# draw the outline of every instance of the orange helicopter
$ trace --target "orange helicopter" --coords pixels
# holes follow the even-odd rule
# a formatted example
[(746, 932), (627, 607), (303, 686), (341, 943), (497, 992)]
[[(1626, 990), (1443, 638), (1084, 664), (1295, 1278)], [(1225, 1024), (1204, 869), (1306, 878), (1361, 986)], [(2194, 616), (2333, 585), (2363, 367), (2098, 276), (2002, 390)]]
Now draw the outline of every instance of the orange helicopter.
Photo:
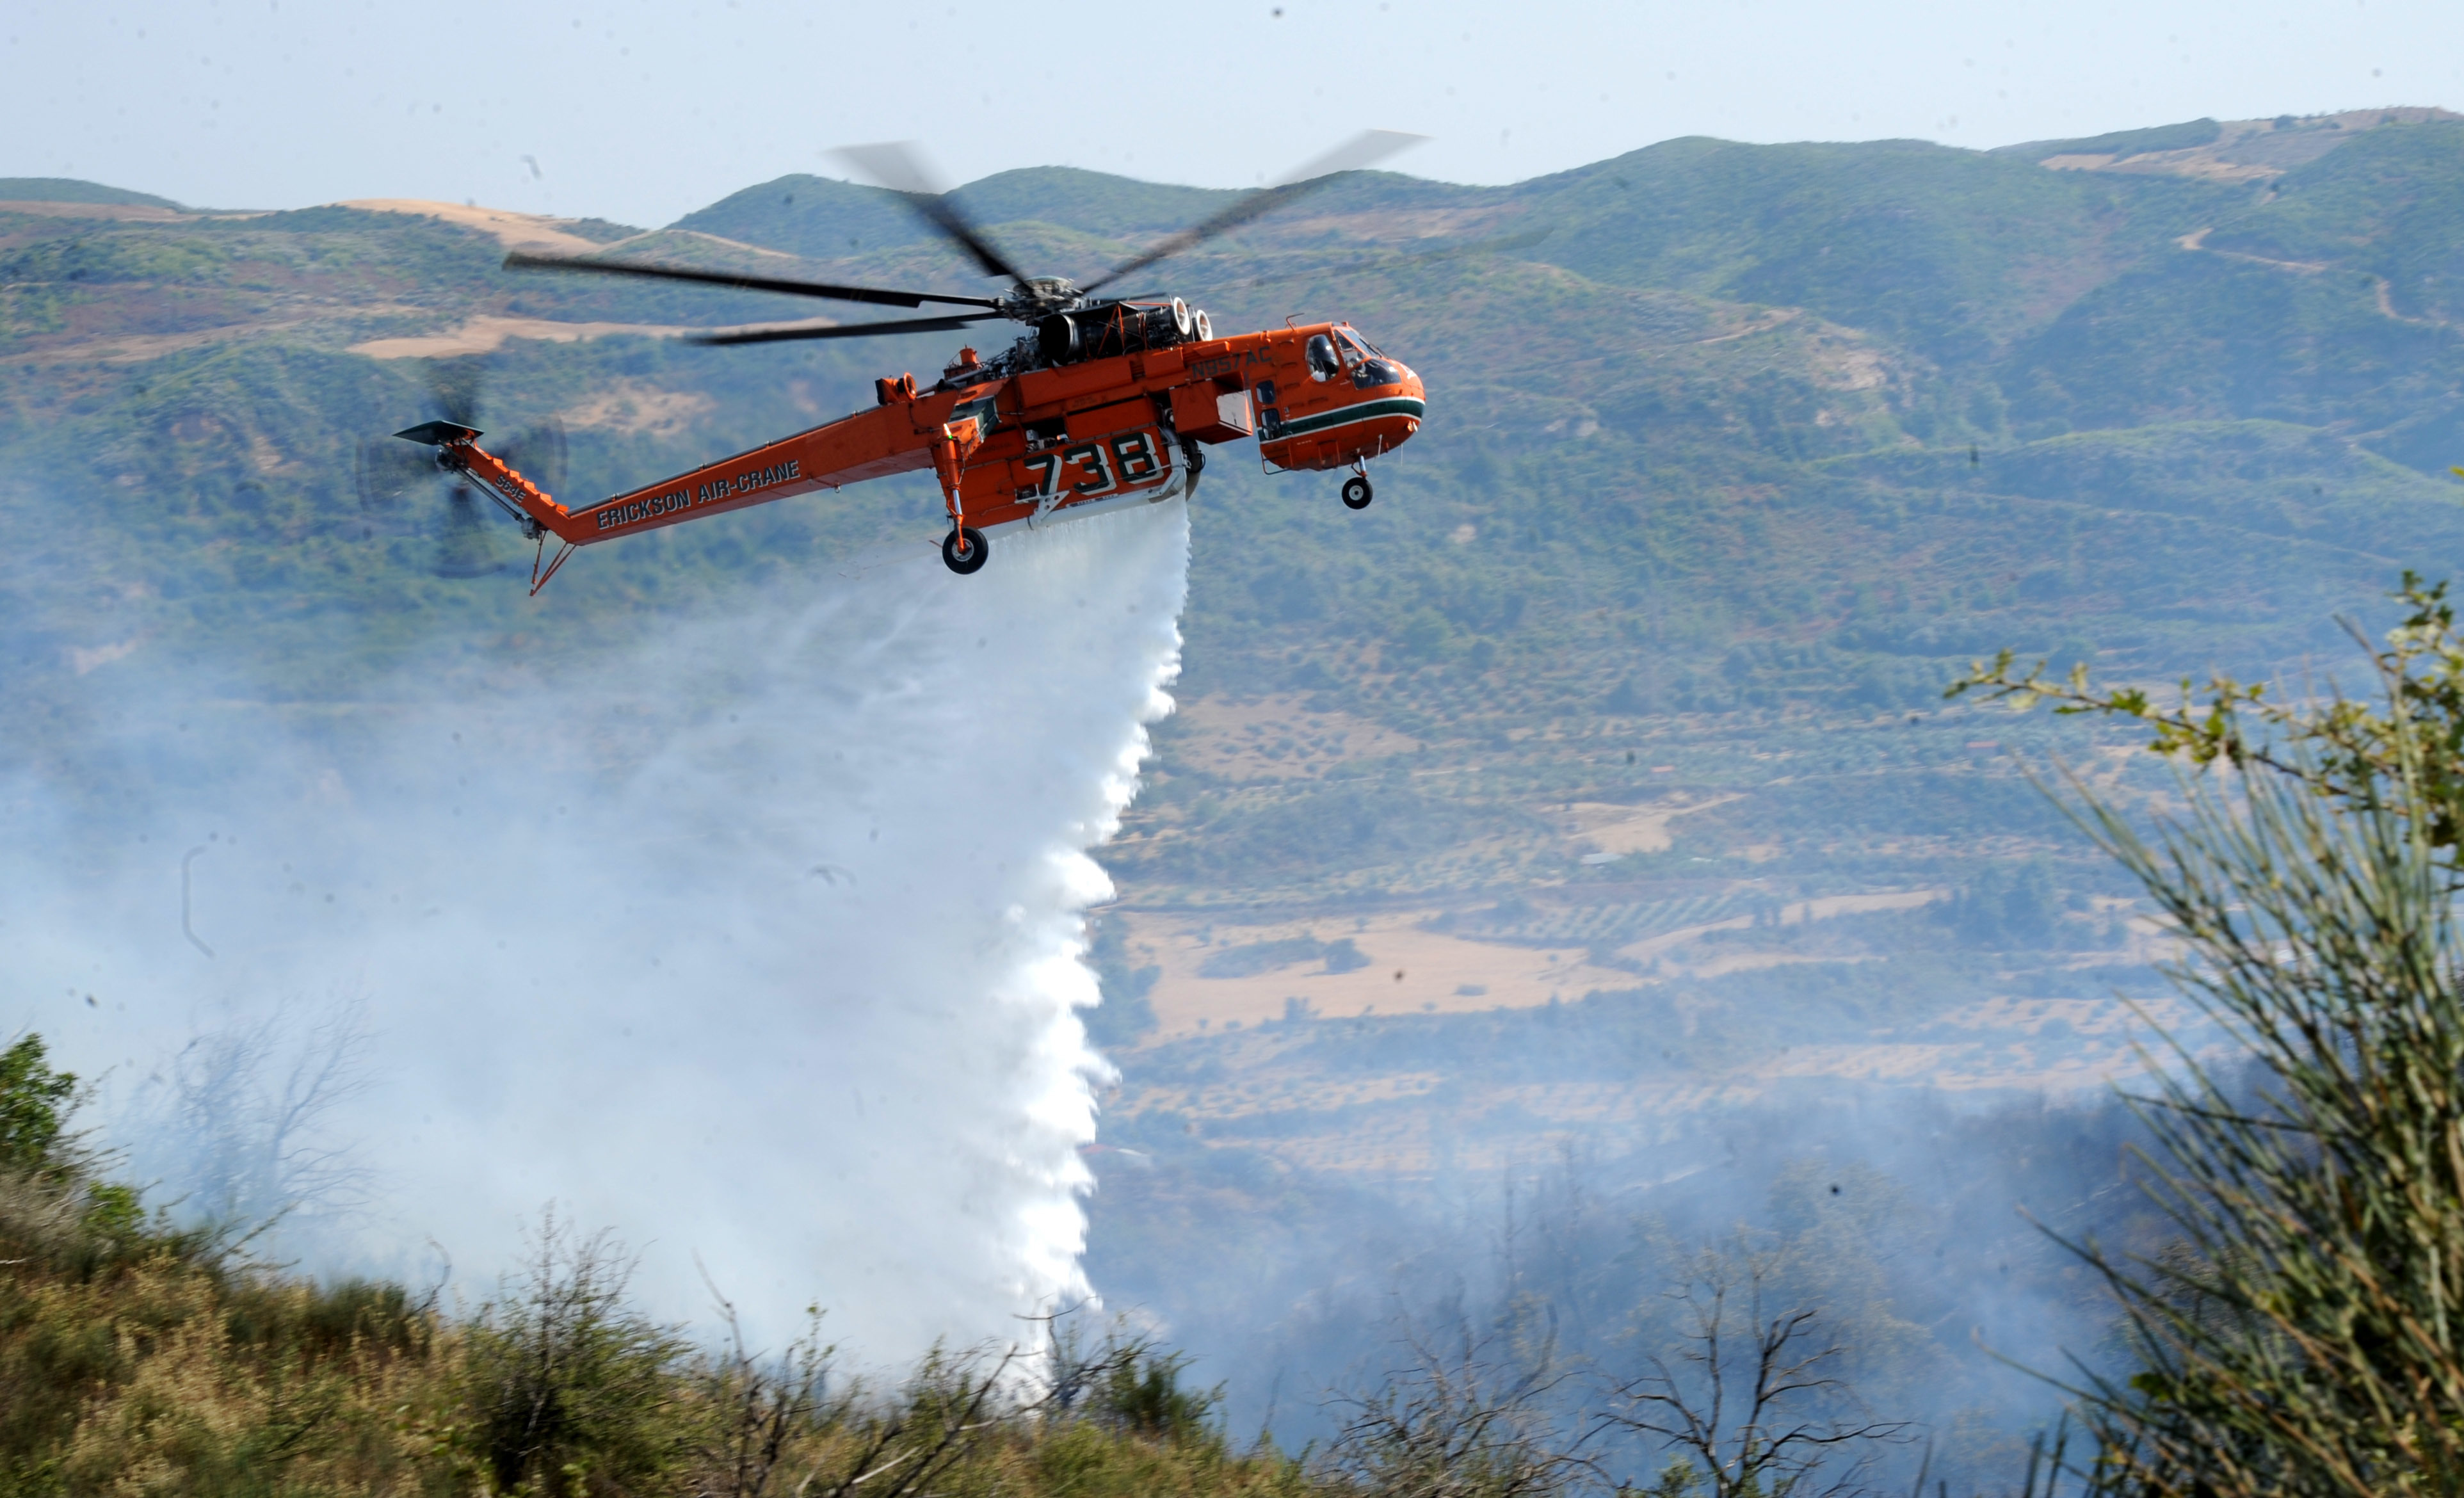
[(530, 589), (535, 596), (578, 547), (807, 493), (930, 467), (939, 481), (949, 520), (941, 556), (953, 573), (974, 574), (989, 558), (987, 533), (1017, 524), (1031, 528), (1191, 493), (1205, 464), (1205, 447), (1257, 435), (1266, 471), (1353, 469), (1340, 493), (1347, 507), (1364, 509), (1374, 496), (1365, 463), (1411, 438), (1425, 413), (1422, 381), (1345, 323), (1314, 323), (1219, 338), (1207, 314), (1172, 299), (1098, 297), (1103, 287), (1276, 209), (1340, 171), (1363, 166), (1418, 138), (1369, 131), (1280, 186), (1254, 192), (1081, 287), (1063, 277), (1026, 277), (999, 253), (898, 145), (861, 147), (841, 153), (894, 190), (985, 272), (1012, 282), (998, 297), (848, 286), (647, 263), (513, 253), (506, 267), (653, 277), (912, 309), (930, 303), (970, 309), (939, 316), (850, 324), (751, 327), (696, 335), (693, 341), (721, 345), (908, 334), (1007, 319), (1029, 332), (989, 358), (964, 347), (929, 388), (908, 374), (876, 380), (876, 407), (597, 503), (567, 508), (478, 444), (479, 430), (452, 421), (429, 421), (395, 435), (436, 448), (436, 463), (476, 484), (538, 542)]

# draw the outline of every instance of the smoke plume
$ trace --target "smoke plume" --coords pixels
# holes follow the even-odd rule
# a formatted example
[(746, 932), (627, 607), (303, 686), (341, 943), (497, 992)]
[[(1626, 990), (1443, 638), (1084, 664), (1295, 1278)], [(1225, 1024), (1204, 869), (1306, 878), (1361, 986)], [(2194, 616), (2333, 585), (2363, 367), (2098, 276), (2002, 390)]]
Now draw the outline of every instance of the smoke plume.
[(107, 1075), (103, 1112), (139, 1172), (189, 1212), (258, 1217), (294, 1202), (277, 1242), (312, 1267), (437, 1277), (484, 1294), (549, 1201), (561, 1221), (612, 1227), (644, 1257), (634, 1283), (656, 1312), (691, 1317), (709, 1306), (701, 1272), (771, 1332), (818, 1302), (834, 1336), (875, 1362), (1027, 1331), (1018, 1318), (1083, 1293), (1080, 1146), (1093, 1137), (1100, 1074), (1075, 1011), (1097, 997), (1081, 955), (1084, 910), (1110, 891), (1087, 851), (1113, 831), (1177, 665), (1188, 542), (1178, 501), (1000, 540), (984, 573), (956, 579), (926, 550), (814, 575), (689, 621), (662, 620), (571, 677), (521, 670), (447, 702), (413, 682), (332, 724), (308, 711), (181, 688), (98, 669), (92, 762), (147, 789), (104, 822), (37, 779), (8, 797), (6, 939), (20, 986), (0, 1024), (41, 1029), (66, 1064)]

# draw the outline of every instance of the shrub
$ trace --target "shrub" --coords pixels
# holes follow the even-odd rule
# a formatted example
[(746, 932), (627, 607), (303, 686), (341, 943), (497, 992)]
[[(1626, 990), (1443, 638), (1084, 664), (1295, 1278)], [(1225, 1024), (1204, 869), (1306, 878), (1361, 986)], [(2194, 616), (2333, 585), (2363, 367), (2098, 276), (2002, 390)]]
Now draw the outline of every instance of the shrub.
[(2168, 1037), (2135, 1105), (2152, 1135), (2145, 1183), (2176, 1233), (2165, 1251), (2120, 1255), (2089, 1240), (2071, 1245), (2117, 1298), (2133, 1372), (2119, 1377), (2083, 1368), (2074, 1391), (2092, 1451), (2084, 1462), (2058, 1463), (2094, 1491), (2152, 1495), (2369, 1494), (2464, 1490), (2464, 1328), (2456, 1318), (2453, 1266), (2464, 1261), (2464, 948), (2454, 924), (2464, 798), (2464, 647), (2444, 591), (2407, 576), (2401, 594), (2411, 612), (2372, 657), (2380, 690), (2373, 699), (2277, 700), (2224, 677), (2170, 712), (2134, 692), (2095, 693), (2080, 671), (2059, 684), (1980, 666), (1969, 686), (2149, 721), (2158, 752), (2244, 772), (2226, 782), (2185, 778), (2182, 811), (2144, 834), (2119, 809), (2074, 779), (2082, 826), (2150, 894), (2181, 944), (2171, 981), (2224, 1036), (2250, 1078)]
[(54, 1071), (47, 1063), (46, 1046), (39, 1036), (27, 1033), (0, 1053), (0, 1169), (30, 1173), (54, 1167), (54, 1154), (76, 1100), (77, 1081), (75, 1074)]
[(607, 1488), (630, 1491), (663, 1477), (681, 1463), (694, 1436), (678, 1399), (679, 1377), (689, 1349), (675, 1329), (650, 1322), (624, 1301), (632, 1264), (605, 1233), (583, 1239), (549, 1212), (535, 1238), (534, 1256), (521, 1281), (487, 1307), (470, 1328), (462, 1388), (473, 1420), (463, 1441), (497, 1489), (562, 1494)]

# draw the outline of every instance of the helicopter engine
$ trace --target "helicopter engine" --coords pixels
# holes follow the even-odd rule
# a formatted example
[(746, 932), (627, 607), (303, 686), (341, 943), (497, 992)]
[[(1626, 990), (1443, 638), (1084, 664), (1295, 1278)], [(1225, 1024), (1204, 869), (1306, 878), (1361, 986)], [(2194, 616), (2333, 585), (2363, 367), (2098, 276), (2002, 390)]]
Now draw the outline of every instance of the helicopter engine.
[(1037, 352), (1046, 364), (1062, 364), (1211, 340), (1211, 320), (1203, 311), (1194, 311), (1177, 297), (1165, 304), (1117, 302), (1047, 315), (1036, 324)]

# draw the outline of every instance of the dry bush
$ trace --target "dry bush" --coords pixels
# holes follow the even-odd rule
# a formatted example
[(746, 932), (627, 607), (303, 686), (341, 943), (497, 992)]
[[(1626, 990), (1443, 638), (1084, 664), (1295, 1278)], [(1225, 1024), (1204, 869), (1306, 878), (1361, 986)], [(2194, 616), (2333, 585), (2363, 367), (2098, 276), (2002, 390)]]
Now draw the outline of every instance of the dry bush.
[(1815, 1308), (1772, 1295), (1779, 1256), (1742, 1245), (1700, 1254), (1687, 1280), (1668, 1293), (1683, 1321), (1673, 1358), (1650, 1354), (1643, 1371), (1611, 1386), (1610, 1422), (1678, 1453), (1652, 1491), (1673, 1498), (1703, 1491), (1714, 1498), (1834, 1498), (1869, 1491), (1873, 1466), (1887, 1447), (1909, 1440), (1910, 1422), (1874, 1419), (1836, 1372), (1845, 1351)]
[(1403, 1365), (1386, 1371), (1371, 1389), (1335, 1396), (1332, 1402), (1344, 1422), (1315, 1470), (1323, 1484), (1382, 1498), (1555, 1498), (1600, 1485), (1599, 1471), (1581, 1454), (1587, 1437), (1564, 1432), (1551, 1410), (1554, 1396), (1570, 1376), (1554, 1369), (1549, 1355), (1500, 1357), (1468, 1331), (1462, 1331), (1446, 1341), (1415, 1331), (1405, 1333)]
[(460, 1366), (456, 1381), (469, 1418), (456, 1433), (457, 1449), (495, 1490), (557, 1495), (649, 1490), (682, 1468), (695, 1446), (706, 1407), (687, 1398), (689, 1344), (676, 1328), (651, 1322), (624, 1298), (633, 1263), (607, 1233), (583, 1237), (557, 1222), (552, 1209), (543, 1216), (524, 1275), (456, 1331)]

